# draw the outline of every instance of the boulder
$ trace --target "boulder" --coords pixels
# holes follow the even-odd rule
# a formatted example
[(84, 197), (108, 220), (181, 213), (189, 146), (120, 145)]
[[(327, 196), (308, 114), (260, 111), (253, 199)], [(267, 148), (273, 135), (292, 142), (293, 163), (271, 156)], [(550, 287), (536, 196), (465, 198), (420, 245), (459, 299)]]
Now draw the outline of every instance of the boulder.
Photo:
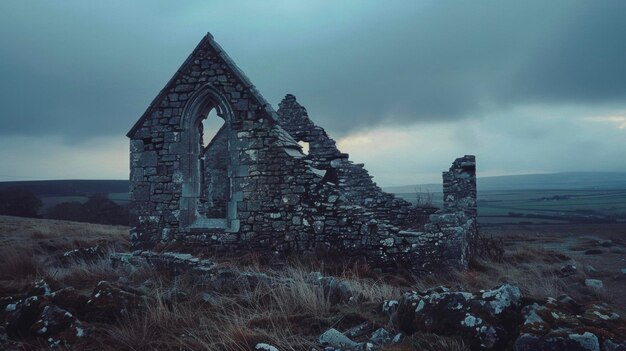
[(269, 344), (263, 343), (257, 343), (255, 347), (256, 350), (269, 351), (279, 351), (277, 348)]
[(557, 299), (551, 298), (547, 299), (545, 303), (536, 303), (526, 306), (522, 310), (524, 320), (520, 330), (520, 334), (515, 343), (514, 351), (525, 351), (536, 350), (540, 351), (563, 350), (573, 351), (612, 350), (620, 350), (620, 347), (625, 348), (626, 324), (622, 318), (605, 303), (592, 303), (584, 305), (579, 304), (569, 296), (563, 295)]
[(454, 292), (444, 287), (431, 289), (421, 293), (411, 292), (403, 294), (396, 315), (396, 321), (400, 330), (409, 334), (419, 330), (446, 336), (454, 335), (459, 336), (469, 345), (472, 350), (499, 350), (504, 348), (513, 340), (520, 317), (521, 295), (519, 288), (508, 284), (504, 284), (498, 287), (475, 294), (459, 291)]
[(369, 341), (373, 344), (383, 346), (381, 345), (386, 345), (391, 343), (393, 339), (393, 335), (389, 333), (386, 329), (382, 328), (380, 328), (375, 331), (372, 334)]
[(347, 281), (328, 276), (324, 276), (319, 272), (313, 272), (308, 275), (307, 279), (314, 284), (319, 284), (323, 287), (324, 294), (329, 300), (331, 304), (347, 303), (352, 302), (354, 297), (351, 286)]
[(399, 304), (397, 300), (385, 300), (382, 305), (382, 312), (385, 314), (389, 316), (393, 315), (396, 311), (398, 307), (398, 303)]
[(372, 322), (368, 321), (362, 323), (351, 328), (345, 332), (345, 335), (350, 338), (353, 339), (360, 337), (367, 334), (372, 331), (373, 327), (373, 326)]
[(571, 264), (566, 264), (568, 265), (563, 265), (558, 272), (558, 275), (561, 277), (567, 277), (573, 275), (577, 273), (577, 268), (576, 266)]
[(319, 343), (324, 346), (330, 346), (336, 348), (342, 349), (351, 348), (356, 348), (362, 345), (353, 341), (345, 335), (337, 330), (332, 328), (322, 334), (319, 338)]
[(585, 286), (589, 287), (593, 289), (602, 289), (603, 287), (603, 283), (601, 280), (595, 279), (585, 279), (585, 283), (584, 281)]
[(27, 289), (26, 296), (46, 296), (46, 297), (50, 296), (54, 293), (53, 292), (50, 286), (45, 280), (41, 279), (34, 282), (29, 285)]
[(30, 331), (37, 336), (46, 336), (55, 334), (68, 328), (72, 323), (76, 323), (77, 320), (72, 313), (53, 305), (46, 305), (43, 309), (39, 316), (39, 319), (30, 327)]
[(8, 336), (12, 339), (17, 339), (26, 337), (30, 335), (31, 326), (37, 321), (45, 306), (49, 304), (49, 301), (44, 296), (33, 296), (19, 300), (15, 303), (7, 305), (4, 310), (7, 312), (6, 321), (6, 331)]

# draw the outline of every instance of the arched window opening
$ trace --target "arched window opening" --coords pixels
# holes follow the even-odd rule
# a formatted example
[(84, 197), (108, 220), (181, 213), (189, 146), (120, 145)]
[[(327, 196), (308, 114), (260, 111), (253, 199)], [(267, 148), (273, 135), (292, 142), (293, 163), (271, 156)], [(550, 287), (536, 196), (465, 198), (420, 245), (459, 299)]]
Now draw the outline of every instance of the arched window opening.
[(216, 109), (211, 109), (207, 117), (203, 119), (201, 123), (202, 127), (201, 137), (202, 145), (204, 148), (208, 147), (215, 137), (220, 129), (224, 124), (224, 120), (217, 115)]
[(303, 154), (305, 155), (309, 155), (309, 143), (304, 141), (298, 141), (298, 144), (301, 146)]
[(225, 219), (227, 216), (227, 211), (230, 192), (230, 183), (228, 175), (228, 169), (229, 159), (227, 133), (226, 128), (224, 128), (225, 121), (218, 115), (215, 109), (211, 109), (206, 117), (199, 121), (198, 126), (200, 135), (199, 139), (200, 143), (199, 148), (198, 159), (200, 175), (199, 179), (200, 183), (200, 192), (198, 200), (198, 213), (209, 219)]

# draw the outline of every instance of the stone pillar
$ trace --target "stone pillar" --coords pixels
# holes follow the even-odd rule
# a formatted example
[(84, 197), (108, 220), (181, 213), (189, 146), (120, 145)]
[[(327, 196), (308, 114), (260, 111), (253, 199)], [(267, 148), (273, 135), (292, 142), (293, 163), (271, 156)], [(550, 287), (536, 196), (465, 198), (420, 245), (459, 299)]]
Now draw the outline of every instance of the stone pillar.
[(464, 157), (456, 159), (448, 171), (443, 173), (443, 189), (444, 209), (453, 211), (462, 210), (466, 212), (469, 216), (476, 217), (477, 213), (477, 209), (476, 170), (476, 163), (474, 155), (465, 155)]

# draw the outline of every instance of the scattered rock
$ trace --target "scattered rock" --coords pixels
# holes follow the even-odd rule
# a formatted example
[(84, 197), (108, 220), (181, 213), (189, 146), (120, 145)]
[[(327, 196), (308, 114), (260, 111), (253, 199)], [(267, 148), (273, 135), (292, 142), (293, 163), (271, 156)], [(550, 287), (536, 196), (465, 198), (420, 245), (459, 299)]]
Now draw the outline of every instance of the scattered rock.
[(324, 289), (324, 293), (329, 299), (332, 304), (346, 303), (350, 302), (353, 298), (353, 294), (350, 286), (348, 282), (344, 280), (339, 280), (333, 277), (323, 277), (319, 280)]
[(55, 334), (68, 328), (72, 323), (76, 323), (77, 319), (72, 314), (65, 310), (53, 305), (48, 305), (43, 308), (38, 320), (30, 327), (32, 333), (38, 336), (46, 336)]
[(13, 304), (9, 304), (5, 309), (8, 313), (6, 320), (6, 331), (8, 336), (13, 339), (25, 337), (30, 334), (30, 327), (36, 322), (44, 307), (48, 303), (46, 298), (39, 296), (32, 296), (21, 300)]
[(27, 289), (26, 296), (51, 296), (53, 293), (51, 288), (48, 283), (44, 280), (42, 280), (44, 279), (33, 282)]
[(515, 351), (554, 350), (585, 351), (600, 350), (600, 345), (606, 345), (621, 347), (626, 347), (623, 340), (626, 329), (626, 324), (623, 319), (606, 304), (593, 304), (581, 305), (569, 296), (564, 295), (556, 299), (550, 298), (543, 304), (536, 303), (524, 307), (522, 311), (524, 319), (519, 336), (515, 342)]
[(453, 292), (446, 288), (439, 288), (421, 293), (412, 292), (403, 294), (398, 308), (396, 320), (401, 331), (408, 333), (412, 333), (418, 330), (446, 336), (458, 335), (474, 350), (501, 350), (515, 336), (517, 323), (520, 317), (521, 295), (520, 289), (507, 283), (491, 290), (483, 291), (477, 295), (467, 292)]
[(514, 351), (546, 351), (557, 350), (580, 351), (600, 351), (598, 338), (594, 334), (587, 332), (580, 334), (566, 334), (558, 333), (554, 335), (549, 335), (544, 338), (538, 338), (532, 335), (526, 334), (521, 335), (516, 341)]
[(564, 277), (570, 276), (576, 274), (577, 272), (577, 267), (571, 264), (567, 264), (567, 265), (562, 266), (559, 271), (559, 276)]
[(395, 335), (392, 340), (392, 344), (397, 344), (401, 343), (405, 336), (403, 332), (402, 334), (401, 332)]
[(351, 328), (345, 332), (345, 335), (350, 338), (353, 339), (360, 337), (369, 333), (373, 328), (373, 326), (371, 322), (367, 321)]
[(383, 302), (382, 309), (383, 313), (390, 316), (391, 315), (397, 311), (398, 305), (399, 304), (397, 300), (386, 300)]
[(354, 297), (350, 286), (348, 282), (334, 277), (324, 276), (319, 272), (313, 272), (306, 278), (313, 283), (319, 284), (322, 286), (325, 296), (327, 296), (332, 304), (347, 303), (352, 302)]
[(595, 289), (602, 289), (603, 287), (603, 283), (601, 280), (595, 279), (585, 279), (585, 283), (584, 281), (585, 286)]
[(319, 338), (319, 343), (324, 346), (330, 346), (336, 348), (355, 348), (361, 345), (353, 341), (345, 335), (333, 328), (331, 328), (322, 334)]
[(386, 345), (391, 343), (393, 338), (393, 337), (387, 330), (383, 328), (379, 328), (373, 333), (372, 334), (369, 341), (373, 344), (376, 345)]
[(271, 351), (279, 351), (277, 348), (269, 344), (263, 343), (257, 343), (255, 347), (256, 350)]

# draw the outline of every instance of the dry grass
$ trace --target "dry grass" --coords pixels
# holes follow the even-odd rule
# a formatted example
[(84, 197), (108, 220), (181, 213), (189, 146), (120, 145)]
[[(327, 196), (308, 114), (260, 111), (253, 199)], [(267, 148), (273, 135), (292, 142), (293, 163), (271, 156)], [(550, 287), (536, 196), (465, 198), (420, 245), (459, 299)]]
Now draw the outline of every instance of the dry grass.
[(39, 263), (37, 259), (36, 253), (33, 247), (20, 245), (14, 246), (6, 246), (0, 247), (0, 268), (0, 280), (11, 280), (22, 277), (32, 277), (36, 276), (39, 270)]
[(30, 245), (36, 245), (41, 246), (49, 250), (56, 250), (63, 251), (78, 247), (85, 247), (92, 246), (98, 243), (103, 243), (119, 245), (127, 245), (128, 227), (120, 226), (115, 226), (55, 220), (26, 218), (5, 216), (0, 216), (0, 245), (5, 246), (13, 246), (20, 244), (25, 246)]
[[(281, 279), (289, 283), (263, 283), (251, 288), (243, 282), (237, 293), (214, 295), (214, 303), (202, 301), (203, 292), (198, 281), (182, 278), (175, 281), (160, 281), (153, 294), (154, 302), (147, 307), (145, 312), (130, 317), (122, 323), (111, 327), (108, 331), (109, 336), (102, 346), (110, 350), (124, 348), (135, 350), (161, 349), (216, 350), (251, 350), (259, 342), (269, 343), (283, 350), (297, 350), (310, 349), (319, 335), (330, 327), (352, 327), (351, 319), (366, 320), (378, 318), (377, 323), (386, 322), (384, 317), (368, 315), (372, 307), (377, 306), (385, 299), (399, 297), (400, 289), (381, 282), (368, 279), (358, 279), (353, 276), (348, 282), (358, 298), (358, 303), (339, 306), (331, 304), (321, 285), (310, 278), (310, 271), (300, 266), (286, 268), (281, 274)], [(182, 299), (170, 299), (175, 294), (168, 290), (174, 288)]]
[[(141, 290), (152, 297), (143, 312), (127, 316), (118, 323), (108, 326), (96, 337), (97, 349), (110, 350), (251, 350), (259, 342), (269, 343), (283, 350), (304, 350), (312, 348), (318, 336), (330, 327), (343, 331), (364, 321), (393, 329), (388, 318), (380, 313), (380, 304), (386, 299), (398, 299), (405, 290), (421, 291), (440, 285), (474, 291), (491, 288), (506, 282), (519, 286), (527, 297), (542, 298), (569, 292), (565, 282), (553, 273), (564, 263), (565, 257), (557, 252), (524, 245), (509, 248), (502, 263), (476, 259), (471, 269), (415, 279), (405, 275), (379, 275), (363, 262), (327, 260), (317, 257), (292, 260), (280, 271), (271, 270), (271, 259), (257, 255), (220, 262), (243, 270), (279, 275), (290, 284), (271, 284), (263, 282), (251, 288), (244, 280), (231, 292), (220, 294), (212, 293), (208, 299), (201, 279), (183, 276), (175, 278), (159, 275), (146, 266), (134, 272), (113, 269), (106, 257), (90, 261), (79, 259), (62, 265), (55, 257), (65, 250), (101, 243), (112, 249), (127, 246), (127, 228), (58, 221), (20, 219), (0, 216), (0, 279), (16, 286), (43, 277), (59, 288), (70, 285), (87, 293), (101, 280), (115, 281), (123, 276), (130, 286)], [(464, 351), (468, 349), (460, 340), (428, 334), (415, 334), (387, 350), (437, 350)], [(355, 297), (350, 304), (332, 305), (320, 284), (310, 277), (311, 271), (321, 271), (326, 275), (334, 275), (348, 283)]]

